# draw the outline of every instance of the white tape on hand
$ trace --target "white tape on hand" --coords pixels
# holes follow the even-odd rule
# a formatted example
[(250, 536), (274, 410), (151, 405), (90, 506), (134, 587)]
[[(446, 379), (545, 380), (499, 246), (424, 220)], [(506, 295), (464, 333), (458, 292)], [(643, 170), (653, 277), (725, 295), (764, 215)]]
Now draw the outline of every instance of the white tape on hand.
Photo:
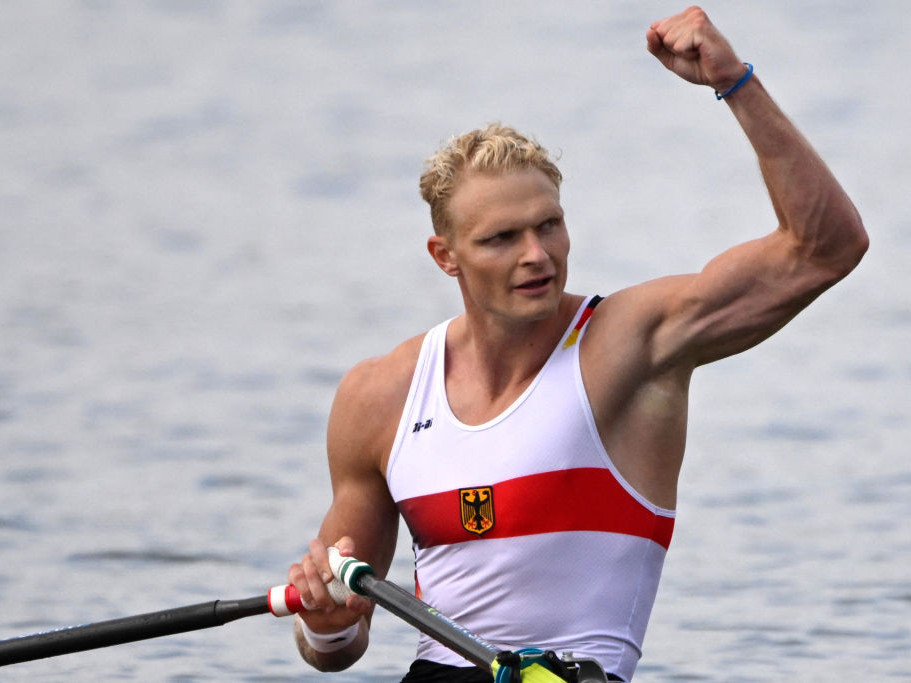
[(354, 641), (357, 636), (359, 629), (359, 621), (349, 627), (338, 632), (325, 634), (313, 632), (307, 625), (300, 614), (296, 615), (303, 635), (310, 647), (317, 652), (326, 653), (334, 652), (342, 649)]

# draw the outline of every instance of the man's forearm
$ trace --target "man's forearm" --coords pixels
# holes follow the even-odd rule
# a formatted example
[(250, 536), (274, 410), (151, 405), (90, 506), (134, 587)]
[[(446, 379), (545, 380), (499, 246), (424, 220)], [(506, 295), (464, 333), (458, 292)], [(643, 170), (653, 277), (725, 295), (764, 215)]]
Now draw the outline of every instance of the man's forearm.
[(757, 154), (762, 174), (769, 192), (781, 229), (791, 234), (802, 255), (847, 274), (857, 263), (867, 247), (867, 236), (857, 210), (828, 167), (805, 138), (771, 98), (757, 77), (753, 78), (726, 100)]

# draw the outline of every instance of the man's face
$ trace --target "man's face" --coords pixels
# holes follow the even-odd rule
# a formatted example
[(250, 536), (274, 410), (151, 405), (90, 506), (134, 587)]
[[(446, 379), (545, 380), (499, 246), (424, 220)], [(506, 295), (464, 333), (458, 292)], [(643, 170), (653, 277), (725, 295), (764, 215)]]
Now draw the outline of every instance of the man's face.
[(501, 318), (524, 321), (540, 320), (556, 314), (566, 282), (569, 242), (558, 190), (547, 176), (537, 168), (496, 175), (474, 173), (462, 178), (450, 200), (449, 211), (453, 232), (445, 239), (461, 286), (467, 309), (474, 308)]

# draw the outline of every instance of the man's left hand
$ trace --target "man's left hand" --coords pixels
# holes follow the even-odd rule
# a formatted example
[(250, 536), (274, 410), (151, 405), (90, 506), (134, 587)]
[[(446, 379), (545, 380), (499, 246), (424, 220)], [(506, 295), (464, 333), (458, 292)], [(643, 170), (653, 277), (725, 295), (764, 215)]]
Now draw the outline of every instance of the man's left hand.
[(732, 86), (744, 75), (746, 68), (725, 38), (711, 22), (703, 10), (697, 7), (690, 7), (682, 13), (654, 22), (646, 32), (648, 50), (670, 70), (689, 82), (713, 87), (717, 92), (723, 92)]

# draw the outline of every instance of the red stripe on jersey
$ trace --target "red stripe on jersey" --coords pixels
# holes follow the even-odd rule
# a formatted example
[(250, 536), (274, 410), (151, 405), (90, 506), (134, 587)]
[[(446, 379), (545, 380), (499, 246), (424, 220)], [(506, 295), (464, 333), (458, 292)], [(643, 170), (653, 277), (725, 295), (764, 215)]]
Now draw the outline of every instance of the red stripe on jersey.
[[(494, 538), (503, 538), (548, 533), (574, 531), (596, 531), (618, 533), (649, 539), (668, 549), (673, 531), (674, 518), (657, 515), (646, 508), (626, 491), (607, 468), (578, 468), (535, 474), (492, 484), (494, 525), (480, 537), (462, 527), (460, 493), (458, 489), (401, 500), (398, 507), (410, 530), (416, 544), (421, 548)], [(477, 482), (478, 486), (492, 486), (488, 483)]]

